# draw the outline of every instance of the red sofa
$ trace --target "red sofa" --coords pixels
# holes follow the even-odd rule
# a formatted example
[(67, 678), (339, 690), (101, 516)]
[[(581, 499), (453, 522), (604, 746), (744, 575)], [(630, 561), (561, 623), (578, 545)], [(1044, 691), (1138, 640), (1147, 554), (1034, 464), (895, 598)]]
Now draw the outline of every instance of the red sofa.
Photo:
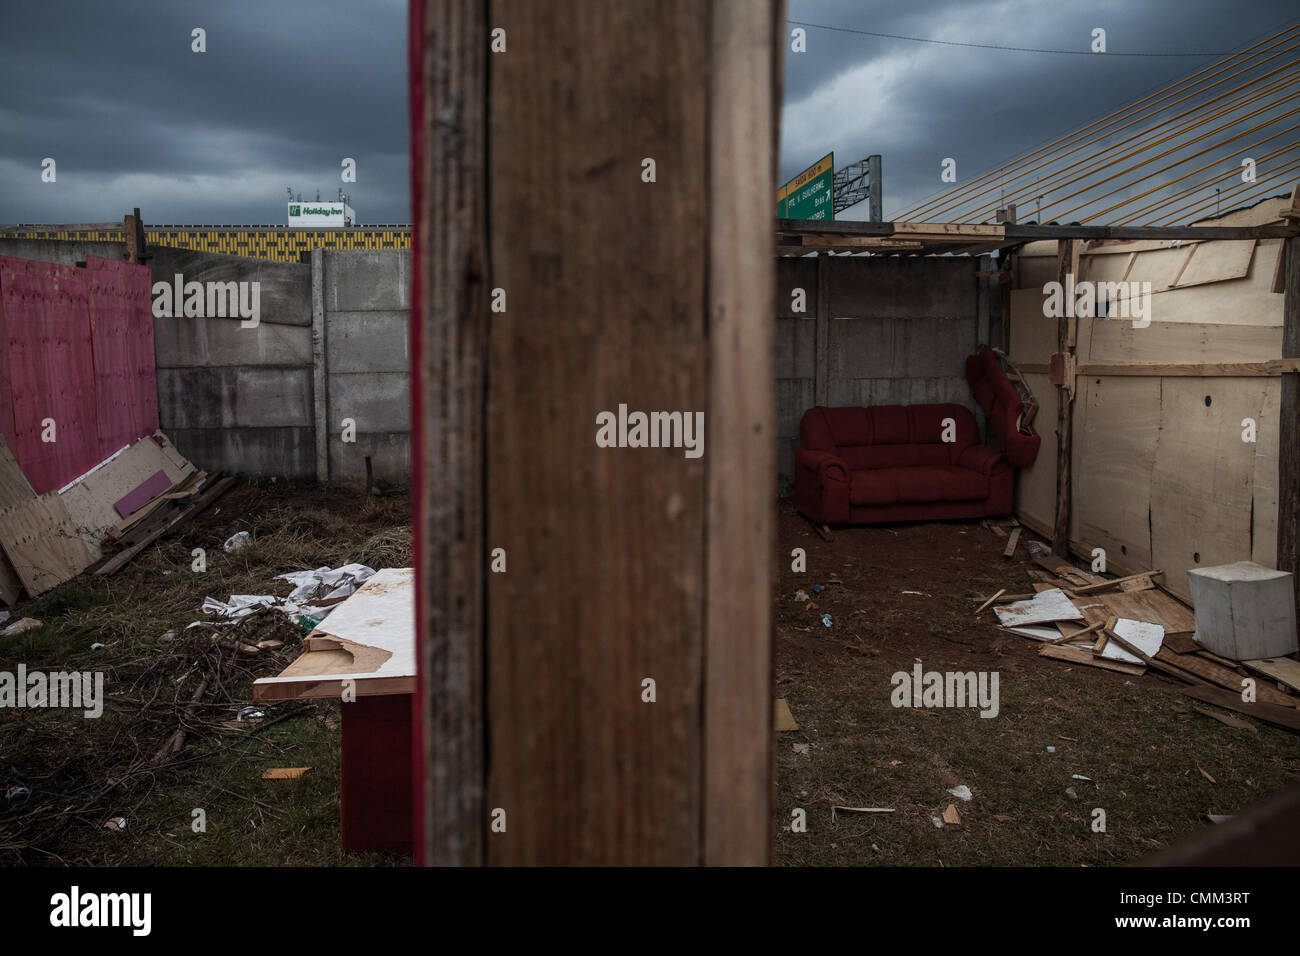
[[(795, 465), (795, 508), (819, 524), (840, 524), (1008, 516), (1013, 508), (1014, 469), (998, 450), (978, 444), (978, 428), (972, 412), (956, 403), (927, 405), (856, 407), (814, 407), (803, 414)], [(944, 442), (944, 419), (953, 419), (952, 441)]]

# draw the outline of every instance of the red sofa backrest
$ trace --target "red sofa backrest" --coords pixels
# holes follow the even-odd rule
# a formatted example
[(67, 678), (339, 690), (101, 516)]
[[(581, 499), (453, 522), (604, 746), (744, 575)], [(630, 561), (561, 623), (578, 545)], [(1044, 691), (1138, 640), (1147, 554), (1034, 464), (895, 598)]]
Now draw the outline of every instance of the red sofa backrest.
[[(973, 414), (963, 406), (954, 403), (904, 406), (839, 407), (817, 406), (804, 412), (800, 426), (800, 444), (804, 449), (835, 452), (853, 470), (924, 465), (946, 465), (954, 463), (964, 449), (978, 442), (978, 429)], [(953, 442), (943, 442), (944, 419), (953, 419)]]
[(966, 373), (972, 395), (984, 410), (991, 429), (996, 436), (1003, 455), (1013, 467), (1023, 468), (1033, 463), (1040, 447), (1041, 437), (1031, 426), (1028, 436), (1017, 431), (1016, 422), (1026, 404), (1007, 378), (995, 353), (986, 345), (966, 360)]

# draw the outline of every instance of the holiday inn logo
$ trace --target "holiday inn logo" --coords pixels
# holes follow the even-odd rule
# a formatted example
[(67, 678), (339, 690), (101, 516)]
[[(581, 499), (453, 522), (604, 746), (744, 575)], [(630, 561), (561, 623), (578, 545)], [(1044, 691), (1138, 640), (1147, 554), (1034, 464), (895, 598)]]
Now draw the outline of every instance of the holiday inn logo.
[(289, 215), (292, 217), (301, 215), (301, 206), (292, 203), (289, 207)]

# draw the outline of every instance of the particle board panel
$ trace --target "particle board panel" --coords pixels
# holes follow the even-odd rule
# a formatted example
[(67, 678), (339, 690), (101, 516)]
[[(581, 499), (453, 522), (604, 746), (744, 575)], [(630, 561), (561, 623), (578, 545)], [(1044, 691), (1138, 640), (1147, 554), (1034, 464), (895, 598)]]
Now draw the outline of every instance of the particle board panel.
[(91, 554), (77, 533), (66, 508), (57, 494), (47, 493), (0, 510), (0, 545), (30, 595), (35, 596), (77, 575), (91, 563)]
[[(708, 401), (707, 270), (708, 152), (710, 6), (687, 1), (535, 4), (497, 1), (490, 4), (489, 23), (527, 41), (511, 45), (510, 55), (489, 57), (491, 142), (489, 222), (511, 227), (491, 230), (491, 285), (510, 289), (510, 310), (492, 316), (488, 381), (486, 539), (509, 553), (509, 573), (487, 575), (487, 704), (491, 731), (486, 806), (508, 809), (508, 833), (485, 838), (490, 864), (697, 864), (701, 859), (703, 645), (707, 443), (703, 459), (685, 459), (681, 449), (598, 448), (595, 415), (604, 410), (704, 410)], [(655, 159), (657, 182), (641, 182), (642, 157)], [(655, 703), (641, 699), (646, 678), (655, 681)]]
[(1157, 318), (1146, 328), (1134, 328), (1131, 320), (1099, 320), (1094, 322), (1085, 364), (1097, 364), (1131, 362), (1154, 363), (1219, 363), (1264, 362), (1282, 357), (1281, 328), (1217, 323), (1189, 323), (1165, 321), (1162, 304), (1153, 300), (1152, 310)]
[(1099, 604), (1105, 607), (1111, 615), (1127, 619), (1161, 625), (1167, 634), (1191, 632), (1195, 630), (1195, 618), (1192, 610), (1169, 595), (1157, 589), (1139, 591), (1116, 591), (1095, 593), (1075, 599), (1080, 604)]
[(1249, 275), (1252, 257), (1256, 246), (1256, 239), (1240, 240), (1218, 240), (1198, 244), (1193, 247), (1191, 257), (1175, 284), (1178, 288), (1244, 278)]
[(1191, 598), (1185, 570), (1245, 560), (1252, 552), (1251, 541), (1252, 482), (1255, 471), (1255, 446), (1241, 441), (1241, 419), (1260, 416), (1264, 388), (1259, 380), (1222, 378), (1212, 380), (1165, 378), (1161, 380), (1161, 424), (1151, 479), (1151, 518), (1152, 564), (1164, 570), (1166, 587), (1183, 598)]
[(1081, 386), (1076, 406), (1074, 461), (1076, 468), (1072, 511), (1077, 521), (1073, 537), (1105, 550), (1109, 559), (1130, 566), (1151, 566), (1150, 508), (1151, 504), (1151, 478), (1160, 424), (1160, 380), (1155, 378), (1080, 378)]

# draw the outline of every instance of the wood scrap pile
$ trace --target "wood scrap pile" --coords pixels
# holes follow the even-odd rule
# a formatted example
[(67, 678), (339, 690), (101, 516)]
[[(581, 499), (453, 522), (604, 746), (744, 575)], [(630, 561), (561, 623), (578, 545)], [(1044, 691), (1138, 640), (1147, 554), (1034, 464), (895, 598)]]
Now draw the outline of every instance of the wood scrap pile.
[(13, 606), (25, 593), (34, 597), (88, 570), (107, 575), (119, 569), (160, 536), (198, 514), (234, 483), (234, 479), (200, 472), (176, 450), (160, 431), (126, 445), (62, 488), (37, 495), (4, 442), (0, 438), (0, 599)]
[(1163, 571), (1151, 570), (1110, 579), (1082, 570), (1060, 558), (1038, 554), (1029, 573), (1034, 580), (1033, 593), (1008, 594), (1003, 591), (981, 600), (977, 616), (991, 609), (1003, 629), (1041, 643), (1040, 655), (1061, 661), (1139, 676), (1150, 670), (1184, 683), (1183, 693), (1200, 700), (1300, 733), (1300, 662), (1290, 658), (1230, 661), (1195, 643), (1195, 617), (1191, 609), (1156, 583)]

